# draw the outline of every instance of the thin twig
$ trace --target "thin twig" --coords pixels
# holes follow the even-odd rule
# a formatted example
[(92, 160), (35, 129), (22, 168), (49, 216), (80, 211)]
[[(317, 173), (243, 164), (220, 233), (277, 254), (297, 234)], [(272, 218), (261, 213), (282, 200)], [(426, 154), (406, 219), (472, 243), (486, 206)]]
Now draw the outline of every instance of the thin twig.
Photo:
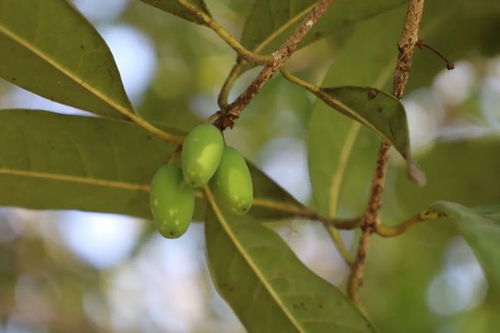
[(356, 229), (360, 224), (361, 218), (356, 218), (344, 219), (338, 218), (336, 219), (323, 216), (314, 211), (289, 203), (280, 202), (272, 200), (256, 198), (254, 201), (254, 206), (271, 209), (277, 211), (287, 212), (296, 217), (300, 217), (305, 218), (311, 220), (323, 222), (322, 223), (327, 226), (333, 226), (337, 228), (337, 229), (350, 230)]
[(285, 79), (303, 88), (316, 95), (319, 93), (320, 89), (319, 87), (300, 78), (294, 75), (290, 72), (284, 67), (281, 68), (281, 73)]
[[(223, 109), (227, 108), (227, 96), (235, 81), (239, 76), (243, 70), (244, 65), (247, 63), (241, 56), (238, 56), (238, 60), (231, 70), (228, 76), (225, 81), (220, 93), (219, 94), (218, 103), (220, 108)], [(288, 28), (299, 21), (299, 20), (310, 12), (314, 6), (314, 4), (304, 9), (299, 13), (294, 16), (284, 24), (282, 25), (272, 33), (264, 40), (259, 43), (253, 50), (254, 53), (259, 53), (272, 42), (281, 34), (285, 32)], [(215, 113), (219, 115), (219, 112)]]
[(398, 225), (394, 226), (387, 226), (383, 224), (377, 225), (374, 231), (379, 235), (383, 237), (394, 237), (399, 235), (405, 232), (410, 228), (415, 225), (421, 222), (442, 218), (448, 216), (444, 213), (433, 209), (429, 209), (412, 217), (402, 222)]
[(250, 103), (253, 98), (260, 90), (265, 83), (281, 68), (294, 52), (300, 42), (315, 24), (323, 15), (334, 1), (332, 0), (319, 0), (314, 6), (311, 11), (302, 22), (280, 47), (277, 51), (272, 54), (274, 59), (271, 63), (267, 64), (257, 77), (235, 101), (222, 110), (219, 118), (214, 124), (221, 129), (233, 126), (235, 119), (239, 118), (241, 111)]
[(425, 48), (426, 48), (433, 52), (434, 53), (446, 63), (446, 68), (449, 70), (453, 70), (455, 67), (454, 63), (450, 61), (440, 52), (422, 40), (418, 40), (416, 44), (416, 46), (420, 48), (420, 49)]
[(228, 98), (229, 92), (238, 76), (239, 76), (244, 65), (247, 62), (239, 57), (238, 59), (231, 69), (230, 73), (228, 75), (225, 80), (221, 89), (218, 96), (218, 104), (221, 109), (227, 108), (228, 104)]
[[(385, 140), (381, 143), (375, 173), (373, 177), (372, 188), (367, 207), (364, 214), (362, 224), (362, 234), (360, 239), (356, 258), (348, 283), (348, 295), (356, 304), (360, 304), (357, 292), (362, 282), (365, 260), (370, 236), (380, 224), (379, 214), (382, 204), (382, 197), (387, 171), (391, 143)], [(398, 44), (398, 56), (397, 63), (394, 75), (393, 88), (393, 94), (399, 99), (401, 99), (408, 81), (415, 47), (418, 40), (418, 33), (423, 11), (424, 4), (424, 0), (409, 0), (409, 3), (401, 39)]]

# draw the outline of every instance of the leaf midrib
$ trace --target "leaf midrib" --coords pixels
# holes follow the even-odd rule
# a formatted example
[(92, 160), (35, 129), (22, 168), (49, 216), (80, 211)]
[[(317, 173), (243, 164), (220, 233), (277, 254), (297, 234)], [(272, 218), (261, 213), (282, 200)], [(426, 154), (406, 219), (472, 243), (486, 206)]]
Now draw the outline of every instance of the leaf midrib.
[(32, 53), (43, 61), (44, 61), (64, 75), (72, 81), (79, 85), (103, 102), (121, 114), (127, 117), (134, 112), (130, 109), (124, 107), (114, 100), (109, 98), (98, 90), (88, 84), (74, 73), (68, 69), (54, 61), (40, 49), (34, 46), (26, 40), (13, 32), (4, 25), (0, 25), (0, 32)]
[[(243, 246), (236, 236), (231, 227), (218, 207), (212, 197), (210, 200), (213, 209), (216, 216), (227, 235), (247, 264), (264, 286), (265, 289), (278, 305), (279, 308), (299, 332), (306, 332), (306, 331), (290, 312), (288, 308), (284, 303), (279, 295), (274, 290), (265, 277), (263, 273), (254, 262), (249, 254), (245, 250)], [(212, 196), (211, 192), (209, 196)]]
[[(148, 184), (133, 183), (124, 181), (110, 180), (92, 177), (84, 177), (75, 175), (61, 174), (28, 170), (23, 170), (1, 167), (0, 168), (0, 175), (6, 175), (22, 177), (26, 177), (57, 181), (61, 181), (71, 183), (82, 184), (114, 189), (143, 192), (148, 193), (150, 190), (150, 185)], [(288, 206), (285, 202), (275, 201), (263, 198), (254, 198), (254, 206), (257, 206), (270, 209), (270, 205), (277, 210), (288, 210), (296, 208)], [(203, 196), (198, 190), (195, 194), (197, 198), (203, 198)]]
[(361, 123), (357, 122), (353, 122), (342, 147), (339, 158), (339, 162), (330, 183), (330, 195), (329, 212), (329, 216), (333, 217), (337, 216), (337, 209), (338, 205), (345, 172), (349, 161), (354, 144), (358, 136), (359, 131), (361, 127)]
[(61, 181), (105, 187), (127, 190), (149, 192), (150, 186), (145, 184), (132, 183), (120, 181), (108, 180), (91, 177), (84, 177), (72, 175), (50, 173), (28, 170), (19, 170), (7, 168), (0, 168), (0, 175), (7, 175), (46, 179), (57, 181)]

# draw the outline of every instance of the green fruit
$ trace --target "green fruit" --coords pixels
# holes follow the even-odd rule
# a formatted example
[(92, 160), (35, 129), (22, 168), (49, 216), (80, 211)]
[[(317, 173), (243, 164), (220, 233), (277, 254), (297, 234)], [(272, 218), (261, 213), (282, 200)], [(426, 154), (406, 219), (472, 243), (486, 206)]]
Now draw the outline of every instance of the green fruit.
[(177, 238), (185, 233), (192, 219), (195, 201), (195, 193), (193, 189), (186, 185), (183, 181), (181, 170), (172, 164), (168, 164), (161, 167), (155, 174), (151, 183), (150, 196), (150, 207), (157, 227), (160, 234), (167, 238)]
[(193, 187), (200, 187), (204, 185), (209, 181), (216, 171), (221, 159), (224, 144), (221, 132), (214, 126), (210, 124), (202, 124), (191, 130), (184, 140), (181, 157), (182, 161), (182, 168), (185, 182)]
[(251, 176), (245, 160), (234, 148), (229, 147), (225, 147), (219, 167), (211, 182), (211, 186), (218, 201), (232, 212), (238, 214), (246, 214), (251, 207), (253, 202), (253, 188)]

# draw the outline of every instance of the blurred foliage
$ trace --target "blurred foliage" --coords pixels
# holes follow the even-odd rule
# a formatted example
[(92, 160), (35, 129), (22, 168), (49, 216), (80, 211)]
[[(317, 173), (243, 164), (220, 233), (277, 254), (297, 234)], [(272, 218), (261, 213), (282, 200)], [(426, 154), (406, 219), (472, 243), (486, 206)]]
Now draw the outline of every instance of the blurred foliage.
[[(101, 269), (75, 253), (58, 228), (65, 220), (54, 214), (49, 219), (42, 213), (17, 209), (2, 209), (0, 213), (0, 331), (15, 332), (127, 331), (234, 332), (243, 330), (228, 307), (223, 305), (210, 284), (204, 260), (201, 226), (193, 226), (191, 238), (161, 247), (149, 224), (140, 231), (128, 258)], [(490, 77), (499, 82), (500, 74), (490, 69), (500, 65), (498, 36), (500, 5), (496, 0), (468, 1), (428, 1), (421, 38), (454, 61), (462, 60), (469, 64), (477, 78), (459, 103), (452, 103), (440, 92), (436, 77), (445, 75), (443, 62), (428, 50), (417, 50), (408, 92), (432, 95), (437, 101), (424, 111), (436, 128), (433, 133), (412, 123), (409, 129), (430, 134), (424, 150), (415, 150), (415, 158), (428, 177), (428, 186), (422, 189), (409, 182), (401, 158), (394, 156), (385, 198), (384, 222), (394, 224), (439, 200), (455, 201), (464, 205), (496, 204), (500, 199), (500, 140), (498, 136), (500, 114), (482, 103), (482, 92)], [(362, 299), (369, 317), (382, 332), (494, 332), (500, 325), (500, 295), (483, 280), (472, 280), (476, 259), (463, 255), (458, 263), (452, 253), (468, 248), (459, 236), (456, 227), (444, 221), (432, 221), (415, 227), (400, 237), (384, 239), (375, 236), (369, 253)], [(271, 140), (278, 138), (292, 138), (308, 142), (314, 204), (321, 212), (348, 217), (358, 214), (364, 207), (379, 138), (361, 126), (344, 175), (336, 209), (332, 209), (328, 189), (344, 143), (339, 138), (353, 129), (353, 122), (316, 101), (302, 89), (293, 86), (279, 76), (266, 85), (227, 136), (228, 142), (258, 164), (266, 165), (257, 158)], [(210, 30), (173, 16), (138, 1), (128, 1), (124, 10), (106, 22), (96, 21), (98, 30), (106, 26), (127, 25), (145, 34), (152, 42), (157, 61), (153, 76), (137, 104), (139, 113), (149, 120), (186, 131), (217, 110), (217, 94), (235, 59), (233, 52)], [(362, 85), (388, 90), (405, 9), (404, 4), (304, 48), (290, 61), (289, 68), (315, 83), (327, 86)], [(242, 33), (246, 16), (253, 12), (253, 1), (209, 0), (207, 4), (212, 15), (238, 37)], [(312, 239), (303, 231), (286, 241), (303, 238), (303, 251), (321, 255), (319, 228), (314, 228)], [(164, 268), (157, 256), (160, 251), (179, 267), (189, 266), (190, 280)], [(0, 85), (0, 103), (6, 108), (16, 88), (2, 81)], [(238, 80), (231, 97), (235, 97), (257, 73), (251, 69)], [(448, 284), (438, 285), (445, 273), (450, 273), (465, 266), (462, 280), (453, 275)], [(320, 268), (338, 263), (332, 248), (332, 259), (320, 262)], [(472, 286), (477, 286), (468, 299), (456, 298)], [(303, 259), (307, 265), (317, 267), (314, 259)], [(470, 131), (471, 116), (478, 131)], [(356, 238), (355, 232), (348, 232), (345, 239)], [(336, 278), (326, 273), (321, 276), (331, 281)], [(408, 94), (408, 99), (419, 101), (414, 94)], [(461, 308), (453, 308), (457, 304), (466, 304)], [(157, 304), (170, 306), (166, 310)]]

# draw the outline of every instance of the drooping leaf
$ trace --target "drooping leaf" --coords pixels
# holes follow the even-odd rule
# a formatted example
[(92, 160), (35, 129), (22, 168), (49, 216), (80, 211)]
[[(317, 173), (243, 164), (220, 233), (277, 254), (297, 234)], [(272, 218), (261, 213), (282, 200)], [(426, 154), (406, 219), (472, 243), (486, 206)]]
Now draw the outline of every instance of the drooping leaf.
[(0, 49), (2, 53), (0, 64), (0, 76), (12, 83), (49, 99), (102, 115), (123, 119), (125, 114), (134, 112), (122, 85), (120, 76), (110, 50), (92, 25), (65, 0), (0, 0)]
[[(167, 162), (175, 147), (156, 138), (139, 128), (127, 122), (101, 118), (62, 115), (44, 111), (22, 110), (0, 110), (0, 201), (1, 206), (18, 206), (36, 209), (72, 209), (115, 213), (150, 218), (148, 198), (149, 185), (153, 175), (158, 168)], [(262, 218), (274, 219), (286, 217), (291, 215), (289, 211), (266, 208), (267, 198), (285, 205), (301, 206), (296, 200), (255, 167), (250, 166), (254, 182), (256, 202), (250, 213)], [(203, 203), (200, 199), (197, 204), (197, 219), (203, 219)]]
[(438, 202), (432, 205), (432, 208), (438, 210), (447, 214), (449, 218), (448, 220), (454, 223), (472, 248), (483, 268), (490, 282), (497, 291), (500, 291), (500, 204), (495, 205), (470, 208), (451, 202)]
[[(180, 3), (176, 0), (140, 0), (143, 2), (153, 6), (174, 15), (182, 18), (196, 23), (202, 24), (204, 23), (195, 16), (192, 12), (187, 9)], [(186, 0), (191, 4), (197, 7), (201, 11), (209, 15), (210, 15), (209, 11), (206, 5), (204, 0)]]
[[(309, 168), (312, 182), (314, 199), (317, 206), (323, 213), (335, 214), (338, 208), (345, 214), (354, 214), (364, 208), (373, 172), (379, 141), (369, 130), (340, 115), (331, 112), (322, 103), (316, 105), (312, 112), (309, 124)], [(337, 51), (331, 68), (322, 86), (369, 86), (389, 92), (397, 56), (396, 46), (401, 34), (406, 8), (405, 4), (393, 10), (357, 24), (347, 41)], [(442, 51), (454, 61), (479, 54), (492, 54), (498, 51), (498, 43), (491, 43), (492, 38), (497, 35), (500, 10), (498, 1), (482, 0), (473, 2), (465, 0), (456, 1), (444, 0), (438, 1), (426, 2), (419, 38)], [(435, 74), (440, 70), (444, 70), (445, 66), (441, 59), (427, 50), (417, 50), (406, 93), (431, 82)], [(466, 36), (468, 42), (462, 43), (462, 36)], [(425, 195), (420, 195), (416, 198), (423, 199)], [(430, 171), (423, 165), (423, 171)]]
[[(354, 216), (359, 214), (366, 203), (380, 140), (375, 132), (353, 120), (337, 112), (333, 112), (330, 106), (318, 101), (312, 111), (308, 126), (308, 153), (309, 169), (313, 190), (313, 196), (316, 206), (322, 213), (332, 215), (340, 214)], [(397, 21), (405, 15), (405, 7), (400, 8), (380, 15), (357, 25), (350, 38), (337, 54), (331, 69), (321, 86), (345, 86), (349, 85), (366, 86), (382, 89), (392, 76), (396, 58), (395, 46), (400, 35), (401, 23)], [(379, 30), (385, 32), (368, 38), (372, 32)]]
[(336, 110), (349, 117), (363, 124), (391, 143), (398, 151), (408, 163), (408, 172), (410, 177), (416, 182), (422, 185), (425, 183), (425, 175), (417, 168), (412, 159), (410, 150), (409, 133), (406, 114), (403, 106), (400, 101), (393, 96), (374, 88), (352, 87), (348, 87), (323, 88), (318, 96), (327, 104)]
[(208, 209), (205, 230), (210, 271), (219, 293), (229, 304), (249, 332), (371, 332), (375, 330), (354, 306), (337, 288), (313, 273), (301, 262), (286, 244), (276, 233), (247, 216), (237, 216), (221, 211), (218, 217)]
[[(304, 18), (316, 2), (315, 0), (256, 0), (253, 8), (246, 21), (241, 40), (243, 45), (250, 49), (265, 53), (273, 52)], [(393, 8), (405, 2), (401, 0), (385, 0), (354, 2), (347, 0), (337, 0), (323, 17), (313, 28), (299, 45), (303, 47), (318, 39), (342, 32), (363, 20)]]

